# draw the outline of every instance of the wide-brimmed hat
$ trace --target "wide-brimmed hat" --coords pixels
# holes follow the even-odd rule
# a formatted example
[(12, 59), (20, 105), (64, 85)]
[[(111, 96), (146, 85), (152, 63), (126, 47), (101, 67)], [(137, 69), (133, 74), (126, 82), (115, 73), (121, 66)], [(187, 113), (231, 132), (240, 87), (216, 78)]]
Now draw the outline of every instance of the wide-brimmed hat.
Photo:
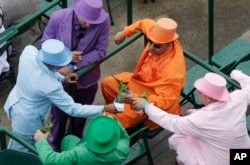
[(79, 18), (84, 21), (91, 24), (98, 24), (104, 22), (108, 15), (107, 14), (103, 8), (103, 4), (102, 0), (74, 0), (73, 7), (74, 11)]
[(229, 93), (226, 87), (227, 82), (226, 81), (223, 77), (215, 73), (207, 73), (204, 77), (199, 79), (195, 81), (194, 85), (196, 89), (205, 95), (216, 100), (222, 101), (226, 101), (229, 97)]
[(167, 43), (172, 41), (178, 38), (178, 34), (176, 32), (177, 27), (177, 23), (173, 20), (169, 18), (160, 18), (152, 28), (151, 28), (147, 37), (152, 41), (156, 43)]
[(91, 120), (86, 129), (85, 133), (86, 143), (86, 147), (92, 151), (96, 152), (97, 153), (107, 153), (113, 150), (118, 144), (118, 142), (120, 138), (120, 127), (117, 121), (114, 119), (110, 117), (106, 116), (100, 116)]
[(60, 41), (55, 39), (47, 39), (42, 45), (41, 49), (38, 54), (38, 56), (40, 59), (42, 61), (47, 64), (49, 64), (55, 66), (65, 66), (69, 64), (71, 62), (72, 58), (72, 54), (70, 50)]

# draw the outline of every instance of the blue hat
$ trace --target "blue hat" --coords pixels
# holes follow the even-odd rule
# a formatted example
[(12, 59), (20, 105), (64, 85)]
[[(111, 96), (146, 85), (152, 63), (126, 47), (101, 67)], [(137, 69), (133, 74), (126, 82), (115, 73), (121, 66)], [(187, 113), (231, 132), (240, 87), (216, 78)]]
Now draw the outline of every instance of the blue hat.
[(65, 46), (64, 46), (63, 42), (60, 41), (55, 39), (47, 39), (42, 45), (42, 47), (38, 54), (38, 56), (41, 60), (42, 61), (47, 64), (55, 66), (65, 66), (69, 64), (71, 62), (72, 58), (72, 54), (70, 50)]

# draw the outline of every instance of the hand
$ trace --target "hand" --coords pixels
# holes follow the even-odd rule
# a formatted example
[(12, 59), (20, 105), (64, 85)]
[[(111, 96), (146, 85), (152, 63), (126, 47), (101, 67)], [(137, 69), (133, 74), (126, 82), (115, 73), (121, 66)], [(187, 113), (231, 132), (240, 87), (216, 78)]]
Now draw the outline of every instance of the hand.
[(114, 38), (114, 42), (118, 45), (123, 42), (126, 38), (124, 35), (123, 31), (119, 31), (121, 32), (117, 32)]
[(115, 106), (112, 102), (111, 104), (104, 105), (104, 111), (103, 109), (104, 113), (106, 112), (115, 113), (119, 113), (119, 111), (117, 111)]
[(132, 100), (132, 104), (135, 110), (136, 109), (144, 109), (144, 105), (149, 102), (143, 98), (133, 98)]
[(66, 75), (65, 78), (65, 82), (68, 83), (73, 84), (74, 83), (78, 83), (78, 74), (76, 73), (70, 73)]
[(68, 74), (74, 72), (67, 66), (65, 66), (57, 70), (59, 73), (65, 76), (68, 75)]
[(34, 139), (36, 142), (43, 138), (47, 139), (49, 137), (50, 133), (49, 132), (45, 133), (44, 134), (41, 130), (40, 132), (40, 129), (38, 129), (35, 134), (34, 137)]
[(76, 63), (82, 60), (82, 51), (73, 51), (72, 54), (72, 62), (75, 62)]
[(129, 92), (125, 94), (124, 95), (123, 99), (124, 98), (123, 102), (124, 100), (124, 103), (131, 104), (134, 97), (134, 93), (130, 92), (132, 91), (127, 91)]

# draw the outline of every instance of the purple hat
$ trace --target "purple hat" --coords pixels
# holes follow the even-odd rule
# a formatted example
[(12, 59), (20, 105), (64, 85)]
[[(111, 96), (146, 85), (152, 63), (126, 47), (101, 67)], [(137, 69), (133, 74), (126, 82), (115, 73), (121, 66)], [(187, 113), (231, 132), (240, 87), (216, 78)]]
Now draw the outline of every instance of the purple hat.
[(78, 17), (82, 20), (88, 22), (86, 23), (94, 24), (98, 24), (104, 22), (108, 15), (103, 8), (103, 5), (102, 0), (74, 0), (74, 2), (73, 7), (74, 11)]
[(224, 101), (228, 100), (229, 96), (229, 93), (226, 87), (226, 80), (221, 76), (215, 73), (207, 73), (204, 77), (199, 79), (195, 81), (194, 85), (196, 89), (205, 95), (216, 100), (223, 101)]

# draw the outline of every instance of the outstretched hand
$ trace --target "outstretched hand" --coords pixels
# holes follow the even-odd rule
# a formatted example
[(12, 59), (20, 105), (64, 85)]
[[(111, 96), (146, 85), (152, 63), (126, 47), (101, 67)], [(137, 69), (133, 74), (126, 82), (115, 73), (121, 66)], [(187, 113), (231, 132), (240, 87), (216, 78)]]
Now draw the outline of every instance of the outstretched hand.
[(127, 92), (129, 93), (124, 94), (123, 100), (124, 98), (123, 102), (124, 100), (124, 103), (131, 104), (133, 100), (134, 96), (134, 93), (130, 91)]
[(115, 113), (119, 113), (119, 110), (118, 112), (114, 104), (112, 103), (110, 104), (104, 105), (104, 109), (103, 112), (105, 113), (106, 112)]
[(144, 105), (149, 102), (145, 99), (143, 98), (133, 98), (132, 101), (132, 105), (133, 105), (135, 109), (144, 109)]

